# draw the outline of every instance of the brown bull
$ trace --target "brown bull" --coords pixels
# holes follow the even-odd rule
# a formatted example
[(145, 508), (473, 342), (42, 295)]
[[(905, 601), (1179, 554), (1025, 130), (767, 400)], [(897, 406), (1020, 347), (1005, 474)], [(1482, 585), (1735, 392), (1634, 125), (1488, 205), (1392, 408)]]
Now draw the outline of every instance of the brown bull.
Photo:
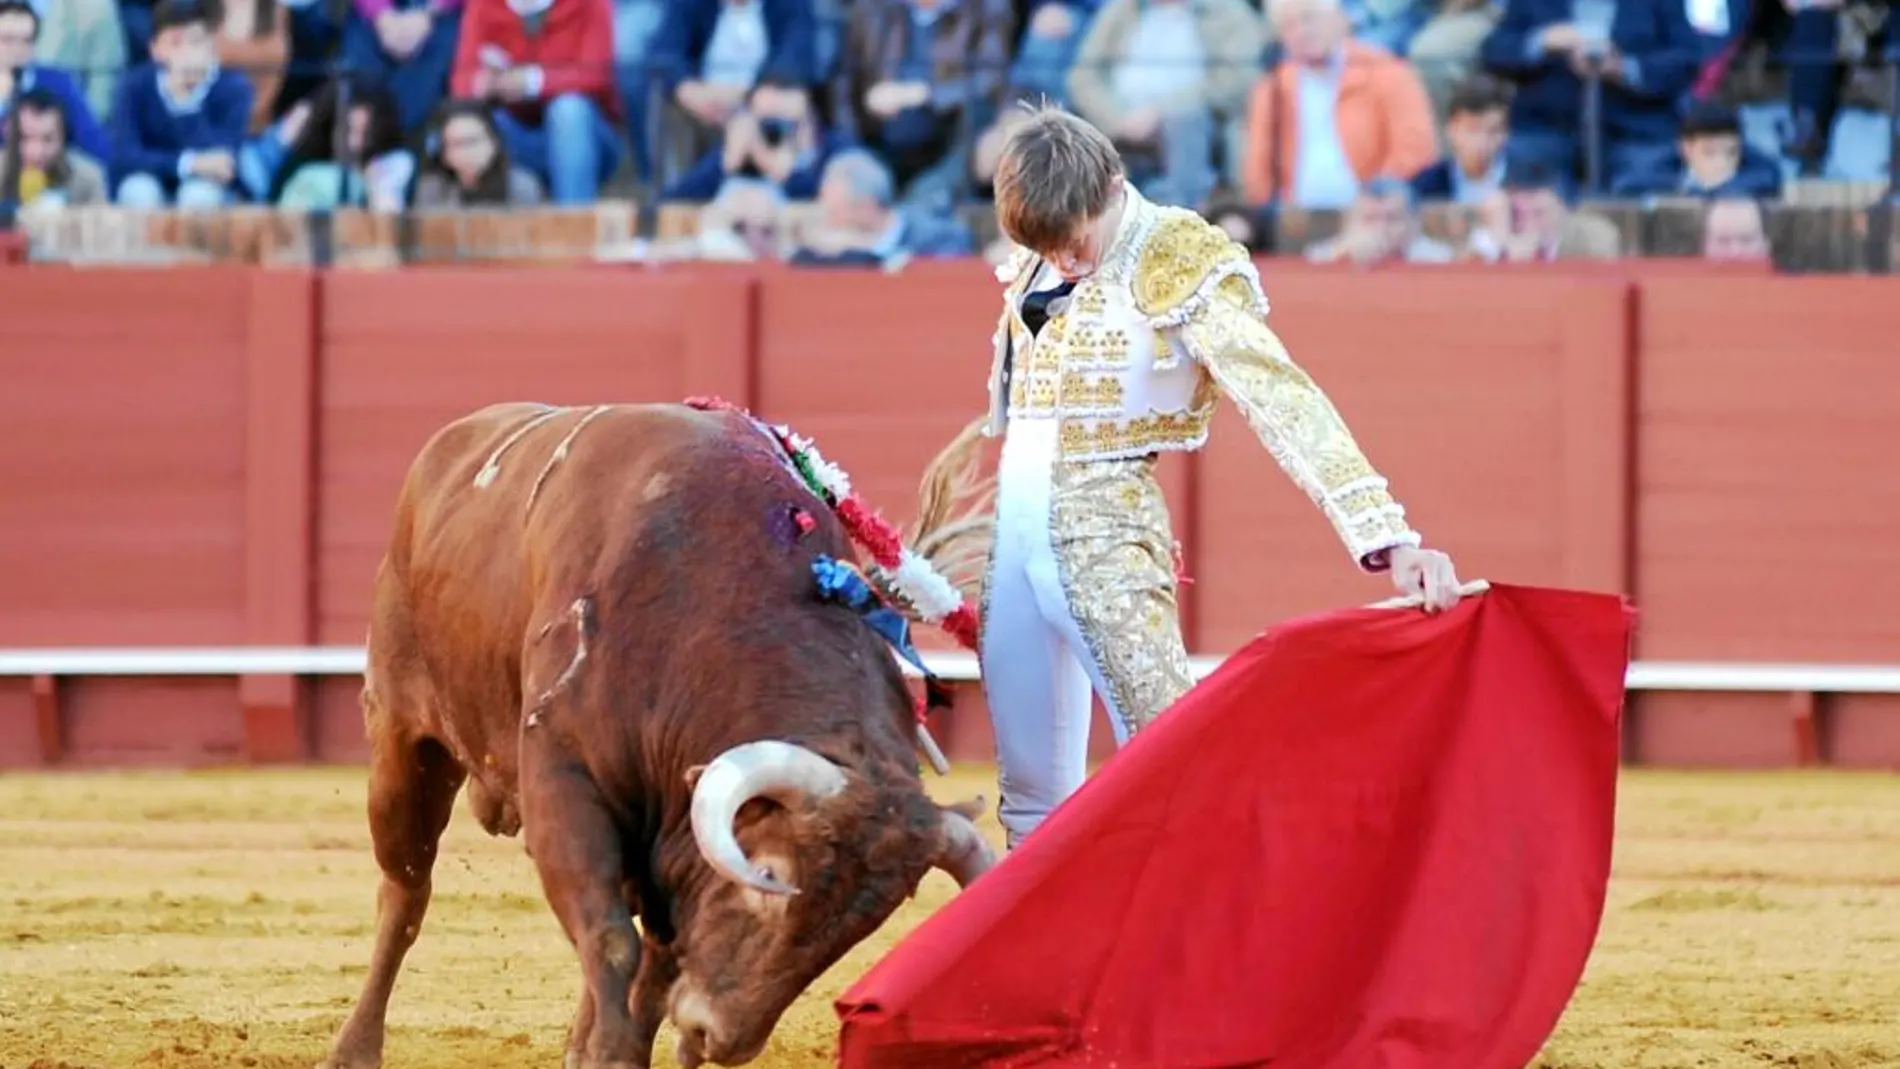
[(783, 1011), (815, 978), (886, 920), (935, 866), (965, 885), (994, 861), (967, 808), (937, 806), (923, 792), (913, 746), (913, 698), (888, 646), (850, 610), (815, 598), (812, 557), (854, 558), (837, 519), (785, 463), (776, 443), (742, 415), (660, 404), (568, 409), (510, 403), (484, 408), (441, 429), (416, 458), (400, 495), (391, 543), (376, 579), (363, 705), (372, 751), (368, 811), (381, 878), (376, 939), (368, 978), (327, 1064), (350, 1068), (380, 1065), (388, 1000), (402, 960), (424, 921), (438, 844), (465, 781), (475, 815), (491, 834), (522, 834), (549, 903), (577, 951), (585, 982), (566, 1057), (569, 1067), (647, 1067), (663, 1016), (676, 1025), (682, 1064), (742, 1064), (758, 1055)]

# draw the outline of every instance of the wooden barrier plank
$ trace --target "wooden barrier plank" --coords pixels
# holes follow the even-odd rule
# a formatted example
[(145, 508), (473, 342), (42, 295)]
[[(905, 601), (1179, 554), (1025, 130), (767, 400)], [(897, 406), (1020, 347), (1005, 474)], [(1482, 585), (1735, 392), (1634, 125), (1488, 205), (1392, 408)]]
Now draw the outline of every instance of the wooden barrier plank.
[(1644, 615), (1636, 637), (1642, 658), (1849, 662), (1892, 659), (1900, 573), (1883, 565), (1900, 538), (1900, 495), (1893, 492), (1900, 433), (1891, 402), (1895, 370), (1891, 339), (1900, 333), (1900, 309), (1890, 280), (1859, 278), (1727, 278), (1657, 278), (1645, 283), (1640, 305), (1641, 332), (1637, 599)]
[[(314, 443), (318, 349), (318, 282), (313, 272), (293, 270), (261, 270), (250, 273), (245, 456), (245, 637), (255, 645), (301, 645), (313, 640)], [(299, 762), (310, 755), (310, 686), (288, 675), (246, 676), (239, 682), (247, 759), (255, 763)]]
[[(1626, 582), (1628, 443), (1619, 440), (1628, 421), (1629, 283), (1622, 278), (1450, 268), (1421, 271), (1344, 271), (1275, 262), (1265, 268), (1273, 324), (1294, 357), (1333, 401), (1368, 457), (1385, 476), (1428, 544), (1451, 552), (1463, 576), (1617, 591)], [(1196, 520), (1197, 566), (1209, 579), (1199, 589), (1200, 644), (1204, 652), (1230, 652), (1273, 620), (1376, 599), (1391, 591), (1387, 578), (1361, 575), (1326, 519), (1275, 463), (1231, 404), (1223, 401), (1210, 442), (1200, 456)]]

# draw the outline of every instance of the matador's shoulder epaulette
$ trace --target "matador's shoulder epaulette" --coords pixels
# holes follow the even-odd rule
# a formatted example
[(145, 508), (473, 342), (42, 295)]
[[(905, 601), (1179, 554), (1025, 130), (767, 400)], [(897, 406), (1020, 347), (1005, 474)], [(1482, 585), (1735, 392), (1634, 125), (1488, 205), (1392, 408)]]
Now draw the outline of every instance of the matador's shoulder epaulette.
[(1138, 256), (1132, 291), (1138, 308), (1156, 328), (1177, 325), (1188, 320), (1224, 280), (1237, 276), (1243, 278), (1259, 314), (1266, 315), (1267, 303), (1248, 250), (1219, 227), (1185, 208), (1158, 208), (1161, 217), (1147, 237)]

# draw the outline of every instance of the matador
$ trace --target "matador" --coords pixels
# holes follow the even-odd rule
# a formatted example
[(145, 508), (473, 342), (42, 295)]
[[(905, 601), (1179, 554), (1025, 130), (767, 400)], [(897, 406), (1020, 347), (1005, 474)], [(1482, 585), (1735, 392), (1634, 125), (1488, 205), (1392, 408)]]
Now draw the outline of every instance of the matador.
[(1432, 612), (1458, 601), (1458, 583), (1448, 556), (1428, 549), (1330, 401), (1265, 324), (1268, 303), (1247, 250), (1194, 212), (1151, 203), (1127, 180), (1112, 142), (1085, 121), (1056, 108), (1041, 108), (1011, 135), (995, 178), (998, 224), (1018, 249), (997, 274), (1006, 286), (990, 381), (989, 436), (1002, 438), (993, 541), (982, 594), (981, 675), (997, 739), (1002, 821), (1012, 848), (1085, 780), (1092, 692), (1102, 697), (1119, 746), (1162, 713), (1194, 683), (1179, 623), (1171, 520), (1155, 471), (1160, 453), (1201, 448), (1219, 396), (1231, 398), (1280, 466), (1322, 510), (1360, 570), (1389, 573)]

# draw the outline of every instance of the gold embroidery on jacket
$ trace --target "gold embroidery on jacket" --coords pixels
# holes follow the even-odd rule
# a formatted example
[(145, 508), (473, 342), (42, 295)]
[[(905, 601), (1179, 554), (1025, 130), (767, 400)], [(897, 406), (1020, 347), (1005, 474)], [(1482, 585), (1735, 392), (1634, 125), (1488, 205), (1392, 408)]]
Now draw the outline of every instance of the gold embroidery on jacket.
[(1319, 506), (1356, 560), (1399, 544), (1417, 544), (1418, 537), (1405, 522), (1403, 512), (1354, 439), (1332, 402), (1293, 360), (1272, 330), (1252, 310), (1256, 298), (1250, 278), (1236, 273), (1220, 279), (1210, 297), (1184, 324), (1180, 333), (1189, 350), (1239, 408), (1278, 464)]

